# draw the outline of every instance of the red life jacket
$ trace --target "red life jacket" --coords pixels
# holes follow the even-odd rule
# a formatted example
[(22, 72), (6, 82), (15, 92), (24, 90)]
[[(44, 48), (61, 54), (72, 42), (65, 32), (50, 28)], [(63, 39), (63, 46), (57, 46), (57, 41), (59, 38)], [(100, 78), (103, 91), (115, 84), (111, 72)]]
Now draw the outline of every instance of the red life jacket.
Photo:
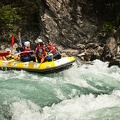
[[(39, 56), (40, 53), (42, 56), (46, 56), (46, 51), (44, 46), (38, 46), (36, 49), (36, 56)], [(41, 51), (42, 49), (41, 54), (39, 50), (41, 49)]]
[(56, 46), (52, 44), (53, 45), (48, 45), (47, 47), (49, 50), (50, 51), (54, 54), (55, 52), (56, 54)]
[(22, 50), (22, 54), (21, 52), (20, 55), (21, 57), (25, 57), (30, 56), (30, 48), (25, 48), (23, 52)]
[(38, 45), (35, 49), (36, 55), (40, 52), (39, 51), (40, 45)]
[(0, 57), (7, 57), (5, 56), (10, 55), (10, 52), (1, 52), (0, 55)]

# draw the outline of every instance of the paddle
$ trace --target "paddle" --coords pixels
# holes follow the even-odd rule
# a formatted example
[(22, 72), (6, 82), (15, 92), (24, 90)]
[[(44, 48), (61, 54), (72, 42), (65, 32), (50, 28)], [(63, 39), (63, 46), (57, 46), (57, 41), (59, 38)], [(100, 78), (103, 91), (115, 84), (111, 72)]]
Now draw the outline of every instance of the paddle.
[(20, 46), (22, 46), (21, 37), (21, 33), (19, 31), (18, 36)]
[(13, 52), (13, 48), (15, 40), (15, 38), (12, 34), (11, 41), (11, 45), (12, 47), (11, 52)]
[(25, 52), (20, 52), (13, 55), (20, 55), (22, 53), (31, 53), (29, 52), (35, 53), (32, 51), (23, 51)]
[(14, 41), (15, 41), (15, 37), (12, 35), (11, 40), (11, 44), (13, 49)]
[[(29, 53), (34, 51), (25, 51), (23, 52), (22, 52), (14, 54), (13, 53), (9, 54), (6, 55), (6, 58), (9, 59), (19, 60), (19, 55), (22, 53)], [(1, 53), (0, 52), (0, 54), (1, 54)]]
[(46, 57), (47, 56), (42, 56), (41, 61), (41, 63), (43, 63)]

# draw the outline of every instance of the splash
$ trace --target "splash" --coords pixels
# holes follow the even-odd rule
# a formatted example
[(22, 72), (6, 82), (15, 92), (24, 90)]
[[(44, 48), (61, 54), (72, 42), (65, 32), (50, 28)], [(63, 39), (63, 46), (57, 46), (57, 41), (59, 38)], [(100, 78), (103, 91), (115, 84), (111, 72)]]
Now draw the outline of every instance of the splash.
[(76, 63), (70, 68), (61, 72), (45, 75), (35, 73), (31, 73), (23, 71), (13, 71), (15, 70), (7, 71), (0, 71), (0, 119), (3, 120), (27, 120), (25, 119), (34, 120), (62, 120), (60, 119), (69, 120), (96, 120), (109, 119), (113, 119), (117, 120), (120, 116), (120, 70), (117, 66), (113, 66), (108, 69), (108, 64), (98, 60), (94, 60), (92, 64), (82, 64), (78, 67)]

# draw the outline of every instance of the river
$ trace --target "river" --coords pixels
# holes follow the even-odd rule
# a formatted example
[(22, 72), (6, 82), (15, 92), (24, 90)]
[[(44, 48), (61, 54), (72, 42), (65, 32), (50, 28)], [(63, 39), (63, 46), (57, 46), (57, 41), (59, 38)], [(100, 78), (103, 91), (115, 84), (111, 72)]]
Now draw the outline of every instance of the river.
[(116, 66), (113, 66), (109, 68), (107, 67), (108, 63), (96, 60), (91, 64), (79, 64), (74, 63), (73, 66), (68, 69), (62, 71), (57, 73), (45, 74), (31, 73), (24, 71), (17, 71), (13, 70), (7, 71), (0, 71), (0, 120), (120, 120), (120, 68)]

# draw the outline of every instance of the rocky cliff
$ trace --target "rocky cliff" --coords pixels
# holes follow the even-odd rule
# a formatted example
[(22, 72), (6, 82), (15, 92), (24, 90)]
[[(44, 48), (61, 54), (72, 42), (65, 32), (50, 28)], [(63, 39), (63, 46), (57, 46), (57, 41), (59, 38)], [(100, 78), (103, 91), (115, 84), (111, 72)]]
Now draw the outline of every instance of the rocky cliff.
[[(31, 41), (31, 44), (36, 37), (35, 34), (39, 32), (39, 36), (38, 37), (41, 38), (45, 43), (48, 39), (51, 40), (56, 43), (59, 47), (60, 48), (60, 44), (62, 46), (62, 49), (59, 49), (59, 50), (61, 53), (69, 54), (69, 55), (74, 55), (80, 58), (80, 59), (84, 61), (91, 61), (96, 59), (99, 59), (104, 61), (110, 61), (111, 63), (110, 66), (116, 63), (117, 60), (117, 64), (120, 64), (120, 44), (119, 44), (116, 42), (116, 39), (113, 37), (113, 34), (105, 35), (109, 33), (109, 31), (103, 31), (103, 33), (99, 31), (101, 31), (102, 24), (102, 21), (105, 25), (106, 21), (104, 21), (105, 19), (101, 19), (105, 17), (107, 18), (108, 16), (105, 15), (104, 11), (106, 11), (106, 7), (104, 1), (102, 1), (102, 4), (99, 9), (100, 11), (97, 11), (97, 8), (95, 12), (95, 8), (99, 6), (100, 3), (95, 1), (97, 4), (94, 3), (94, 0), (90, 3), (91, 0), (37, 0), (37, 1), (32, 1), (32, 3), (30, 2), (29, 5), (27, 4), (27, 1), (25, 1), (25, 2), (27, 5), (24, 6), (29, 10), (27, 11), (26, 9), (22, 9), (27, 11), (27, 13), (30, 13), (28, 6), (32, 4), (32, 5), (35, 5), (34, 7), (31, 7), (35, 9), (31, 9), (31, 12), (33, 12), (35, 10), (35, 14), (34, 14), (33, 13), (30, 15), (30, 14), (27, 14), (27, 17), (26, 14), (21, 17), (24, 18), (26, 16), (26, 19), (22, 19), (23, 21), (21, 23), (24, 23), (24, 22), (29, 21), (28, 23), (27, 26), (29, 26), (29, 27), (24, 27), (24, 24), (21, 25), (21, 29), (20, 32), (23, 34), (21, 35), (22, 40), (28, 40)], [(29, 18), (31, 18), (34, 17), (34, 15), (36, 15), (35, 19), (35, 23), (37, 20), (36, 19), (39, 18), (39, 22), (37, 22), (37, 28), (39, 23), (39, 30), (37, 31), (34, 30), (34, 29), (32, 29), (32, 31), (30, 31), (30, 35), (28, 31), (31, 30), (31, 29), (28, 30), (28, 28), (31, 27), (33, 22), (29, 21)], [(118, 29), (114, 27), (116, 29), (112, 29), (113, 33), (116, 34), (116, 38), (119, 38), (118, 36), (120, 36), (120, 27)], [(107, 30), (109, 30), (109, 26), (111, 28), (111, 24), (106, 24), (107, 25)], [(102, 40), (100, 37), (104, 37), (104, 44)], [(103, 12), (100, 14), (101, 8), (103, 8)], [(19, 41), (19, 37), (16, 37), (16, 38)], [(98, 16), (101, 16), (99, 18), (97, 21)], [(39, 15), (37, 14), (39, 9)], [(99, 40), (101, 40), (101, 44)], [(116, 5), (116, 3), (113, 4)], [(33, 28), (36, 28), (35, 26)], [(33, 44), (33, 47), (34, 47), (34, 44)], [(99, 23), (98, 20), (100, 21)], [(111, 5), (113, 5), (112, 3)], [(101, 17), (103, 15), (103, 17)], [(108, 6), (108, 3), (107, 3)], [(23, 29), (26, 28), (26, 29)], [(111, 6), (110, 7), (111, 8)], [(109, 11), (108, 12), (109, 13)], [(105, 37), (106, 36), (106, 38)]]
[[(115, 65), (120, 65), (120, 61), (119, 59), (120, 55), (120, 51), (116, 48), (120, 48), (120, 47), (117, 43), (114, 37), (108, 37), (104, 42), (104, 44), (99, 43), (99, 39), (101, 35), (102, 34), (102, 36), (106, 36), (100, 32), (100, 23), (99, 23), (90, 3), (89, 4), (87, 0), (80, 0), (82, 1), (74, 0), (42, 0), (41, 2), (40, 15), (40, 27), (41, 29), (40, 36), (38, 36), (44, 40), (50, 39), (55, 42), (55, 43), (63, 46), (67, 48), (68, 49), (63, 50), (62, 48), (62, 53), (66, 53), (70, 55), (74, 55), (79, 57), (81, 60), (86, 61), (91, 61), (97, 59), (99, 59), (105, 61), (110, 61), (110, 65), (108, 66)], [(75, 48), (73, 49), (70, 48)]]
[(96, 37), (98, 33), (97, 34), (98, 28), (98, 23), (95, 17), (94, 18), (94, 13), (87, 12), (88, 10), (88, 6), (86, 1), (80, 1), (78, 2), (77, 0), (71, 1), (73, 0), (43, 0), (41, 1), (40, 16), (40, 29), (41, 27), (40, 37), (44, 40), (51, 39), (57, 43), (57, 44), (61, 44), (65, 47), (77, 48), (77, 44), (89, 42), (97, 42), (97, 37)]

